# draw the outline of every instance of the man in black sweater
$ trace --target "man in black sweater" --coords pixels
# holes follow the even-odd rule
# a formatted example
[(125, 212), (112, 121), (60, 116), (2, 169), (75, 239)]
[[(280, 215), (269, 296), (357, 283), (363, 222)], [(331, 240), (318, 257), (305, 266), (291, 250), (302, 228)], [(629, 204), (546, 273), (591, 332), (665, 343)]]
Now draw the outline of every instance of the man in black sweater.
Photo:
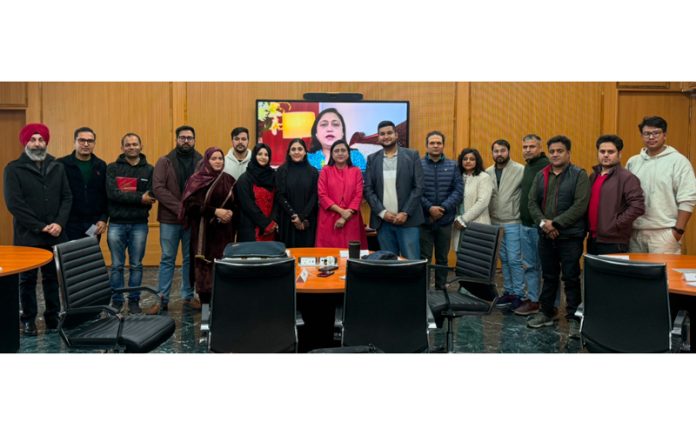
[(72, 206), (66, 228), (66, 233), (69, 240), (74, 240), (90, 235), (94, 235), (100, 238), (106, 230), (108, 216), (107, 211), (106, 178), (106, 163), (94, 154), (94, 150), (96, 143), (96, 134), (90, 127), (80, 127), (74, 131), (74, 144), (75, 150), (70, 154), (57, 160), (64, 165), (67, 178), (73, 197)]
[[(121, 140), (122, 154), (112, 163), (107, 166), (107, 187), (109, 224), (107, 241), (110, 249), (112, 262), (110, 279), (112, 288), (124, 288), (124, 270), (125, 252), (128, 248), (129, 264), (129, 273), (128, 288), (140, 288), (142, 281), (142, 264), (147, 240), (149, 211), (156, 200), (152, 193), (152, 177), (154, 168), (147, 161), (142, 151), (141, 138), (135, 133), (127, 133)], [(140, 313), (141, 309), (139, 305), (140, 291), (136, 290), (128, 293), (128, 307), (130, 313)], [(119, 293), (113, 296), (112, 305), (120, 311), (123, 307), (123, 294)]]

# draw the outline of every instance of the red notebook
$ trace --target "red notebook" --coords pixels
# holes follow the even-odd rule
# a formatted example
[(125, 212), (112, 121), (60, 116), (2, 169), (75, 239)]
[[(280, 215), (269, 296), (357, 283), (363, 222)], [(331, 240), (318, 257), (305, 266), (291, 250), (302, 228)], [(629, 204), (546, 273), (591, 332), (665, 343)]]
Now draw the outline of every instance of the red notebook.
[(116, 180), (118, 189), (123, 192), (133, 192), (137, 191), (137, 183), (138, 179), (134, 177), (118, 177), (117, 175)]

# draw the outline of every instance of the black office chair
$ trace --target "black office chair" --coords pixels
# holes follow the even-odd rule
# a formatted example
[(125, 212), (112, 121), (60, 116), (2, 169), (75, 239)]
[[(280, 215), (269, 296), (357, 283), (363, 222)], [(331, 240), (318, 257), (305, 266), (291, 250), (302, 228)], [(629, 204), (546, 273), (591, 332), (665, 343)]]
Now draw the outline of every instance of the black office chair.
[(668, 284), (665, 264), (646, 263), (631, 261), (615, 258), (584, 255), (584, 298), (583, 307), (578, 312), (581, 317), (581, 333), (583, 344), (589, 352), (674, 352), (690, 350), (689, 326), (690, 322), (687, 311), (679, 311), (673, 325), (670, 313)]
[(225, 258), (214, 262), (214, 279), (210, 311), (209, 350), (215, 352), (295, 352), (297, 348), (297, 327), (295, 285), (295, 258), (259, 259), (231, 259)]
[(342, 313), (338, 312), (337, 324), (341, 330), (342, 346), (356, 349), (373, 347), (380, 351), (391, 353), (421, 352), (428, 351), (427, 262), (423, 260), (406, 261), (390, 260), (369, 260), (347, 259), (346, 288)]
[[(503, 231), (500, 226), (475, 223), (471, 223), (461, 233), (455, 271), (456, 277), (448, 282), (446, 287), (455, 282), (459, 283), (459, 292), (453, 292), (435, 290), (429, 291), (428, 302), (438, 328), (442, 328), (446, 318), (447, 326), (444, 351), (448, 352), (453, 351), (453, 333), (452, 329), (454, 318), (466, 315), (485, 315), (490, 313), (495, 305), (498, 295), (495, 279), (499, 246)], [(431, 265), (430, 270), (446, 267)]]
[(167, 316), (141, 314), (124, 316), (109, 305), (112, 295), (118, 292), (126, 292), (136, 290), (150, 292), (157, 295), (156, 291), (148, 287), (112, 289), (102, 253), (97, 239), (93, 237), (86, 237), (81, 239), (59, 244), (53, 247), (62, 304), (64, 310), (61, 314), (58, 328), (61, 337), (68, 347), (133, 352), (149, 352), (171, 337), (175, 329), (175, 322)]

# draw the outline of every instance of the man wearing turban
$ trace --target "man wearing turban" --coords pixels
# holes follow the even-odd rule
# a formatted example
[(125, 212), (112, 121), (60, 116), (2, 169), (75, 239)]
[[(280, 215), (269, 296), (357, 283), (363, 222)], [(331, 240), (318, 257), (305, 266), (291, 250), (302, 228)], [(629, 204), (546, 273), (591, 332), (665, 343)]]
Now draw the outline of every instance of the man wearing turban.
[[(48, 127), (43, 124), (31, 123), (22, 128), (19, 134), (20, 143), (23, 147), (23, 151), (19, 158), (9, 163), (4, 169), (4, 195), (7, 208), (13, 216), (14, 236), (14, 245), (36, 247), (51, 251), (54, 245), (68, 240), (64, 231), (72, 205), (72, 196), (63, 165), (59, 163), (46, 151), (51, 136)], [(19, 280), (20, 299), (22, 310), (21, 318), (24, 335), (37, 335), (36, 318), (38, 311), (36, 293), (38, 270), (34, 270), (20, 273)], [(46, 331), (57, 329), (60, 304), (55, 265), (53, 261), (41, 267), (45, 307), (44, 316)]]

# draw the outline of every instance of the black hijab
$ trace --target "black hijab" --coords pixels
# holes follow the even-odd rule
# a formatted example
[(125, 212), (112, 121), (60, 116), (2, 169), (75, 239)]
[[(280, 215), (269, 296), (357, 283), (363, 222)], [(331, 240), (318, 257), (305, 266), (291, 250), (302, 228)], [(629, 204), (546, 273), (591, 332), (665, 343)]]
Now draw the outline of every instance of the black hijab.
[[(251, 159), (247, 167), (246, 172), (254, 184), (269, 190), (273, 190), (275, 186), (275, 172), (270, 165), (271, 159), (271, 150), (269, 146), (262, 143), (257, 143), (253, 149)], [(261, 149), (265, 149), (268, 154), (268, 163), (264, 166), (260, 165), (257, 160), (257, 154)]]

